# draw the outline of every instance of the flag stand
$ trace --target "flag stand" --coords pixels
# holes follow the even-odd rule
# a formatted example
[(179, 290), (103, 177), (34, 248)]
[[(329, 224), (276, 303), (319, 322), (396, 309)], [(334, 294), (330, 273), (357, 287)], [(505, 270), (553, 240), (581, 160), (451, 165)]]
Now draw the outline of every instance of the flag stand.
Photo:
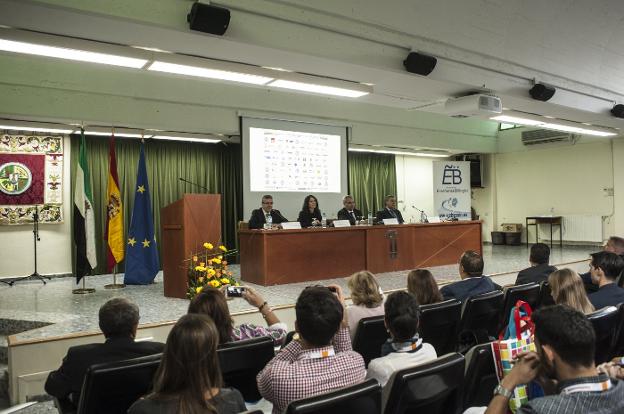
[(125, 288), (126, 286), (124, 283), (118, 284), (116, 278), (116, 273), (117, 265), (116, 263), (113, 269), (113, 283), (104, 286), (105, 289), (118, 289)]
[(86, 288), (85, 284), (85, 280), (86, 276), (83, 276), (82, 281), (82, 288), (73, 289), (72, 292), (72, 294), (86, 294), (93, 293), (97, 290), (93, 288)]

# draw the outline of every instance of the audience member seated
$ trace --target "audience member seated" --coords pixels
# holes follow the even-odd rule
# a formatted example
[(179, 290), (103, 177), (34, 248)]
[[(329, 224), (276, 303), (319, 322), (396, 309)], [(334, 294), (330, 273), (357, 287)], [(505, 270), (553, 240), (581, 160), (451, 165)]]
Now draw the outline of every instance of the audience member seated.
[(253, 210), (248, 223), (248, 229), (263, 229), (269, 216), (271, 217), (272, 227), (277, 227), (281, 223), (289, 221), (277, 209), (273, 209), (273, 199), (271, 195), (264, 195), (261, 200), (262, 207), (254, 210)]
[(549, 265), (550, 247), (543, 243), (538, 243), (531, 246), (529, 260), (531, 267), (521, 270), (518, 274), (515, 284), (517, 285), (529, 283), (537, 283), (539, 284), (547, 280), (549, 275), (558, 269), (556, 267)]
[(364, 362), (362, 356), (352, 350), (347, 321), (344, 310), (344, 299), (340, 287), (331, 285), (337, 291), (335, 295), (328, 287), (316, 286), (305, 288), (298, 298), (295, 308), (296, 317), (295, 328), (299, 337), (288, 344), (277, 354), (257, 376), (258, 388), (262, 396), (273, 404), (273, 414), (282, 413), (290, 402), (362, 382), (366, 374)]
[(70, 347), (59, 369), (50, 373), (45, 384), (45, 389), (47, 393), (60, 399), (69, 398), (74, 404), (78, 403), (85, 374), (88, 368), (92, 365), (101, 363), (119, 361), (154, 354), (161, 353), (164, 347), (162, 343), (146, 341), (135, 342), (136, 333), (140, 316), (137, 305), (124, 298), (113, 298), (102, 305), (99, 311), (99, 326), (106, 339), (103, 343), (81, 345)]
[(233, 321), (229, 311), (224, 292), (214, 288), (206, 288), (191, 301), (188, 310), (189, 314), (194, 313), (207, 315), (213, 320), (219, 333), (219, 344), (262, 336), (270, 336), (273, 340), (276, 346), (280, 345), (285, 339), (287, 332), (287, 326), (279, 320), (265, 300), (254, 289), (246, 287), (242, 297), (251, 305), (257, 307), (260, 312), (267, 323), (267, 327), (260, 326), (245, 323), (237, 326), (233, 326)]
[(510, 395), (515, 386), (537, 380), (542, 383), (546, 396), (530, 400), (517, 410), (517, 414), (533, 413), (538, 414), (607, 413), (624, 413), (624, 382), (610, 379), (605, 373), (599, 374), (594, 363), (595, 342), (596, 338), (591, 324), (582, 313), (565, 306), (556, 305), (537, 310), (532, 316), (535, 326), (535, 341), (537, 348), (537, 353), (532, 352), (520, 354), (513, 368), (504, 378), (495, 390), (495, 394), (486, 411), (487, 414), (507, 413)]
[(207, 413), (234, 414), (247, 410), (243, 398), (239, 391), (232, 388), (224, 388), (217, 353), (219, 338), (216, 326), (208, 316), (197, 314), (188, 314), (181, 317), (169, 333), (163, 356), (155, 377), (153, 393), (133, 404), (128, 411), (129, 414), (148, 414)]
[(400, 211), (396, 207), (396, 200), (395, 196), (391, 195), (386, 195), (384, 198), (384, 209), (380, 210), (376, 214), (376, 219), (380, 224), (383, 220), (388, 219), (396, 218), (399, 224), (405, 223)]
[(355, 202), (352, 196), (346, 195), (343, 199), (343, 208), (337, 212), (337, 220), (349, 220), (351, 225), (356, 225), (358, 221), (362, 219), (362, 212), (355, 207)]
[(407, 291), (414, 296), (418, 305), (425, 305), (440, 302), (444, 299), (441, 294), (435, 279), (429, 270), (423, 269), (417, 269), (412, 271), (408, 274), (407, 281)]
[(305, 197), (303, 205), (298, 217), (297, 221), (300, 223), (302, 228), (305, 228), (320, 225), (322, 220), (322, 215), (319, 206), (318, 201), (316, 197), (312, 195), (309, 195)]
[(383, 388), (382, 396), (383, 407), (388, 396), (390, 386), (384, 387), (396, 371), (430, 361), (437, 358), (436, 350), (431, 344), (423, 343), (418, 334), (419, 317), (418, 304), (414, 296), (404, 291), (399, 291), (389, 294), (385, 304), (385, 324), (392, 338), (382, 346), (382, 357), (373, 359), (368, 365), (367, 378), (376, 378)]
[(555, 303), (561, 305), (566, 305), (574, 309), (587, 315), (595, 311), (594, 307), (589, 300), (586, 293), (580, 276), (574, 271), (568, 268), (565, 268), (554, 272), (549, 276), (548, 281), (551, 291), (551, 295)]
[(459, 264), (459, 272), (462, 280), (442, 287), (440, 291), (445, 299), (457, 299), (463, 302), (467, 299), (473, 296), (493, 291), (503, 289), (492, 281), (489, 277), (483, 275), (484, 263), (482, 256), (478, 252), (472, 251), (467, 251), (462, 254)]
[(609, 252), (604, 251), (591, 254), (590, 272), (593, 283), (599, 286), (599, 290), (588, 295), (589, 300), (596, 310), (609, 306), (616, 306), (624, 301), (624, 289), (615, 284), (615, 280), (621, 272), (624, 267), (624, 259), (616, 254)]
[(346, 312), (351, 339), (353, 339), (360, 319), (373, 316), (382, 315), (384, 312), (382, 291), (373, 274), (367, 271), (361, 271), (352, 275), (348, 281), (348, 286), (351, 292), (351, 299), (354, 304), (347, 307)]
[(607, 374), (611, 378), (620, 380), (624, 380), (624, 357), (616, 357), (612, 361), (603, 363), (597, 367), (598, 371), (599, 372)]
[[(624, 259), (624, 238), (615, 236), (611, 236), (603, 247), (603, 251), (614, 253), (620, 256)], [(590, 293), (596, 291), (599, 287), (592, 282), (591, 272), (587, 272), (580, 275), (585, 285), (586, 290)]]

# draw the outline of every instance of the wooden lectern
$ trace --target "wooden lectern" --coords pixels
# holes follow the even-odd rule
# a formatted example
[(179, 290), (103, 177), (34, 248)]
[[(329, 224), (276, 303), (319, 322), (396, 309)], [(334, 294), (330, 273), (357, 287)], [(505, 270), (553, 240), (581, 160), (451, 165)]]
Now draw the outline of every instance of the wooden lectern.
[(187, 288), (187, 273), (189, 265), (187, 261), (193, 254), (203, 251), (203, 242), (209, 242), (216, 245), (221, 239), (221, 194), (184, 194), (182, 198), (161, 209), (162, 254), (163, 260), (164, 292), (165, 297), (186, 298)]

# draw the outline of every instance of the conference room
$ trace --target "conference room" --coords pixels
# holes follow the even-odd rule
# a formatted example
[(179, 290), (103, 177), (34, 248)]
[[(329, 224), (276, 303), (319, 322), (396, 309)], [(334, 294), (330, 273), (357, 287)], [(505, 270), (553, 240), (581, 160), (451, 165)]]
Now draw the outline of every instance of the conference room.
[[(511, 321), (539, 312), (524, 350), (542, 354), (535, 342), (553, 304), (575, 308), (593, 328), (596, 366), (624, 355), (624, 309), (620, 304), (624, 224), (624, 112), (623, 5), (614, 0), (580, 4), (562, 0), (486, 3), (476, 0), (436, 2), (303, 1), (299, 0), (141, 1), (0, 0), (0, 344), (0, 412), (125, 412), (137, 401), (149, 401), (162, 390), (168, 350), (157, 344), (170, 344), (192, 324), (207, 324), (221, 334), (213, 353), (221, 372), (208, 382), (243, 399), (244, 410), (264, 412), (460, 412), (501, 402), (511, 377), (494, 363)], [(289, 400), (273, 393), (268, 369), (298, 347), (315, 348), (299, 309), (327, 305), (327, 316), (341, 304), (341, 325), (335, 333), (352, 353), (340, 372), (353, 372), (353, 381), (333, 385), (303, 384), (307, 392)], [(151, 353), (89, 360), (71, 393), (59, 397), (46, 385), (76, 348), (109, 342), (104, 315), (108, 304), (135, 316), (131, 337)], [(120, 377), (87, 376), (86, 369), (99, 362), (144, 375), (115, 408), (105, 408)], [(380, 380), (380, 358), (398, 358), (408, 341), (427, 362), (395, 364), (407, 372)], [(447, 389), (438, 389), (434, 403), (408, 391), (433, 379), (454, 379)], [(409, 339), (390, 328), (392, 312), (412, 317)], [(538, 405), (540, 393), (521, 399), (519, 382), (506, 403)], [(574, 301), (562, 300), (564, 288), (576, 292)], [(206, 413), (220, 399), (208, 394)], [(216, 412), (245, 412), (219, 405)], [(200, 302), (212, 297), (210, 312)], [(621, 392), (615, 378), (608, 390)], [(225, 325), (212, 313), (218, 306)]]

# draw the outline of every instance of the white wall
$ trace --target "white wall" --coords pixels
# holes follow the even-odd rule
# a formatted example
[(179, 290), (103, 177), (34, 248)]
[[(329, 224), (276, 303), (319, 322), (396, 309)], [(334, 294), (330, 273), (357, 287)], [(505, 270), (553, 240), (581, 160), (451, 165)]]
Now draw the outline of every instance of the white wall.
[(420, 213), (411, 207), (414, 206), (425, 211), (428, 216), (432, 216), (436, 215), (434, 210), (433, 193), (433, 169), (432, 164), (434, 160), (430, 158), (410, 156), (402, 156), (396, 155), (396, 162), (397, 190), (397, 198), (399, 207), (406, 222), (418, 222), (420, 218)]
[[(72, 244), (71, 227), (71, 221), (74, 207), (70, 204), (70, 141), (68, 136), (64, 138), (64, 166), (63, 171), (64, 177), (63, 206), (64, 222), (60, 224), (43, 224), (39, 226), (40, 241), (37, 246), (38, 262), (38, 273), (43, 274), (66, 274), (72, 272), (71, 261), (71, 248)], [(12, 276), (25, 276), (34, 272), (34, 253), (32, 225), (28, 225), (6, 226), (0, 226), (0, 245), (4, 247), (0, 248), (0, 278)]]

